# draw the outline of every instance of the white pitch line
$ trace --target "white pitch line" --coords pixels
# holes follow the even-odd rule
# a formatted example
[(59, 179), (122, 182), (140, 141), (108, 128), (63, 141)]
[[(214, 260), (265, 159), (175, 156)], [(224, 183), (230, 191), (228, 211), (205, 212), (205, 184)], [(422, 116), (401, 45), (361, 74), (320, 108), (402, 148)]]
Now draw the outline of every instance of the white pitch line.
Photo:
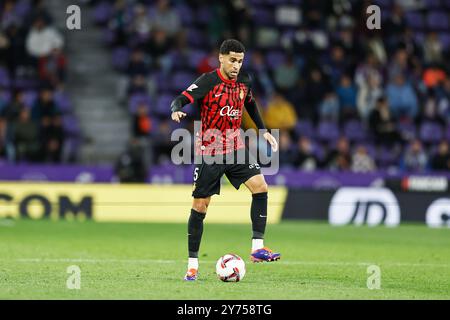
[(15, 226), (15, 222), (13, 221), (4, 220), (0, 220), (0, 227), (13, 227)]
[[(175, 260), (153, 259), (94, 259), (72, 258), (23, 258), (14, 260), (18, 262), (31, 263), (59, 263), (64, 262), (95, 263), (138, 263), (147, 264), (145, 263), (168, 264), (183, 263), (187, 261), (183, 260)], [(384, 262), (380, 263), (360, 262), (333, 262), (311, 261), (291, 261), (281, 260), (275, 263), (277, 264), (294, 265), (308, 265), (341, 266), (367, 266), (372, 265), (410, 267), (450, 267), (450, 264), (444, 263), (419, 263), (397, 262)], [(200, 260), (201, 263), (211, 264), (216, 263), (216, 261), (208, 260)]]

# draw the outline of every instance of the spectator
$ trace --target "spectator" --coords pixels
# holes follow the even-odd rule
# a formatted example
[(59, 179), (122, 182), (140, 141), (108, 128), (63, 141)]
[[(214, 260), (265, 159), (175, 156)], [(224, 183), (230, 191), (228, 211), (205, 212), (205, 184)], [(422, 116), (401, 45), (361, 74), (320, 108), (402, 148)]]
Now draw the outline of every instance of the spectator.
[(5, 153), (9, 161), (13, 162), (15, 159), (14, 132), (14, 127), (19, 119), (20, 114), (22, 110), (26, 108), (24, 101), (24, 96), (22, 91), (17, 91), (14, 95), (13, 101), (4, 107), (0, 112), (0, 145), (4, 145)]
[(382, 76), (380, 68), (379, 63), (375, 55), (371, 53), (369, 53), (366, 58), (366, 61), (362, 64), (358, 66), (355, 72), (355, 83), (360, 90), (363, 87), (369, 87), (369, 77), (375, 77), (382, 80)]
[(425, 40), (423, 49), (424, 51), (424, 62), (427, 64), (441, 63), (443, 60), (443, 46), (439, 39), (438, 35), (436, 32), (432, 31), (427, 34), (427, 35)]
[(57, 87), (64, 81), (65, 77), (66, 70), (67, 60), (63, 52), (60, 48), (54, 48), (48, 56), (41, 57), (39, 60), (39, 76), (42, 81), (49, 84), (53, 87)]
[(367, 45), (368, 49), (376, 58), (378, 62), (384, 65), (387, 61), (387, 55), (383, 40), (380, 33), (376, 32), (373, 32), (368, 34), (369, 37), (367, 41)]
[(339, 102), (338, 98), (334, 91), (327, 92), (322, 102), (320, 103), (319, 108), (320, 118), (321, 120), (332, 121), (337, 123), (339, 120), (339, 110), (340, 112)]
[(218, 62), (219, 51), (216, 47), (214, 49), (210, 51), (208, 55), (201, 59), (199, 64), (197, 67), (197, 73), (199, 74), (211, 72), (219, 67), (219, 60)]
[(345, 120), (357, 117), (356, 100), (356, 88), (353, 86), (351, 78), (345, 74), (341, 76), (339, 87), (337, 89), (337, 94), (339, 99), (341, 119), (345, 121)]
[(148, 165), (152, 163), (153, 158), (152, 151), (152, 142), (151, 135), (153, 131), (153, 123), (152, 118), (148, 115), (149, 106), (145, 103), (139, 103), (136, 113), (133, 117), (132, 127), (133, 133), (133, 137), (136, 138), (138, 143), (142, 149), (144, 163)]
[(128, 85), (127, 92), (127, 96), (129, 97), (133, 95), (134, 94), (146, 94), (148, 91), (148, 86), (146, 76), (145, 78), (142, 74), (138, 74), (133, 77)]
[(169, 120), (165, 119), (159, 123), (159, 127), (154, 131), (153, 136), (153, 153), (156, 157), (155, 162), (159, 164), (169, 162), (171, 158), (171, 154), (174, 143), (170, 138), (172, 130), (170, 126)]
[(299, 77), (299, 72), (297, 67), (291, 55), (289, 55), (284, 63), (274, 69), (274, 81), (278, 89), (281, 93), (285, 94), (294, 87)]
[(120, 183), (144, 183), (147, 178), (147, 167), (143, 159), (143, 151), (138, 142), (137, 139), (132, 139), (128, 146), (126, 151), (121, 154), (115, 165), (115, 172), (119, 179)]
[(155, 28), (160, 29), (167, 33), (169, 37), (173, 37), (180, 29), (181, 24), (180, 19), (177, 13), (170, 6), (169, 0), (158, 0), (156, 4), (156, 9), (151, 15), (151, 20)]
[(357, 107), (360, 118), (365, 122), (368, 121), (370, 114), (375, 108), (378, 99), (383, 96), (383, 91), (381, 82), (382, 80), (378, 72), (372, 72), (367, 75), (367, 81), (364, 85), (360, 86), (357, 95)]
[(418, 172), (426, 170), (427, 166), (428, 158), (423, 148), (422, 144), (420, 140), (414, 139), (411, 144), (407, 151), (406, 151), (402, 160), (402, 166), (406, 171), (411, 172)]
[(167, 59), (164, 59), (169, 51), (171, 45), (170, 40), (167, 33), (162, 29), (154, 29), (151, 36), (150, 40), (145, 44), (147, 54), (152, 58), (153, 62), (153, 66), (156, 70), (161, 68), (165, 70), (170, 69), (166, 64)]
[(57, 163), (61, 162), (62, 151), (64, 142), (64, 131), (62, 123), (62, 115), (56, 115), (51, 118), (50, 124), (45, 126), (41, 129), (41, 133), (42, 147), (43, 148), (42, 153), (44, 158), (44, 162)]
[(138, 106), (136, 114), (133, 117), (133, 136), (137, 138), (142, 137), (148, 137), (152, 129), (152, 122), (150, 117), (148, 114), (148, 108), (147, 104), (141, 102)]
[(25, 38), (24, 29), (21, 29), (17, 23), (12, 23), (5, 31), (5, 35), (7, 38), (7, 43), (5, 48), (6, 62), (10, 77), (14, 79), (18, 70), (29, 64), (30, 61), (25, 49)]
[(340, 137), (338, 141), (335, 149), (330, 152), (325, 159), (324, 163), (326, 168), (333, 171), (346, 171), (351, 169), (351, 157), (350, 152), (349, 143), (346, 137)]
[(128, 76), (133, 77), (139, 75), (146, 76), (149, 74), (150, 70), (150, 63), (146, 57), (145, 56), (143, 51), (139, 49), (135, 49), (132, 53), (130, 59), (127, 69), (127, 72)]
[(424, 84), (427, 88), (434, 88), (441, 84), (446, 79), (446, 75), (444, 71), (440, 68), (435, 65), (430, 65), (429, 67), (424, 70), (422, 79)]
[(64, 41), (61, 35), (53, 26), (47, 25), (44, 19), (39, 16), (34, 22), (32, 27), (29, 32), (26, 39), (26, 46), (28, 53), (32, 56), (36, 58), (46, 57), (51, 53), (54, 48), (59, 49), (63, 47)]
[(436, 90), (436, 94), (438, 102), (438, 113), (445, 119), (448, 124), (450, 124), (450, 77), (447, 77), (440, 85)]
[(24, 107), (19, 113), (19, 117), (16, 123), (14, 123), (13, 135), (14, 139), (15, 155), (15, 161), (37, 161), (39, 158), (40, 149), (39, 134), (39, 130), (36, 124), (31, 120), (30, 115), (30, 111)]
[(449, 145), (448, 141), (444, 140), (439, 144), (437, 154), (432, 158), (431, 163), (431, 167), (433, 170), (444, 171), (450, 171), (450, 156)]
[(293, 162), (295, 167), (303, 171), (311, 171), (315, 170), (318, 166), (318, 160), (314, 154), (312, 145), (311, 140), (307, 137), (303, 136), (299, 138), (299, 139), (297, 144), (298, 148), (296, 156)]
[(405, 81), (410, 81), (411, 69), (409, 63), (407, 50), (403, 48), (398, 48), (393, 56), (393, 58), (388, 67), (388, 80), (393, 83), (398, 75), (402, 75), (405, 77)]
[(404, 76), (399, 72), (394, 78), (392, 82), (387, 86), (386, 90), (386, 94), (392, 111), (395, 117), (400, 118), (398, 119), (405, 118), (410, 120), (414, 120), (417, 115), (418, 111), (418, 101), (417, 96), (414, 90), (410, 84), (406, 83)]
[(292, 143), (291, 138), (289, 132), (285, 130), (281, 130), (280, 132), (279, 143), (279, 163), (281, 167), (292, 166), (294, 161), (295, 155), (294, 151), (292, 147)]
[(446, 124), (446, 122), (444, 118), (438, 113), (438, 109), (437, 100), (434, 95), (432, 95), (428, 96), (424, 104), (423, 109), (421, 114), (418, 118), (418, 124), (421, 124), (425, 122), (432, 122), (437, 124), (441, 126), (442, 129), (444, 129)]
[(40, 91), (38, 100), (34, 104), (31, 115), (33, 120), (42, 127), (50, 126), (54, 116), (57, 114), (58, 110), (53, 98), (53, 92), (49, 88), (45, 88)]
[(265, 122), (268, 128), (274, 128), (284, 130), (288, 130), (293, 129), (297, 121), (297, 116), (295, 112), (294, 106), (288, 101), (280, 94), (275, 92), (269, 101), (264, 116)]
[(128, 35), (127, 34), (127, 26), (129, 22), (128, 16), (126, 10), (126, 6), (127, 4), (125, 0), (116, 0), (114, 4), (113, 11), (111, 15), (112, 17), (108, 25), (109, 29), (114, 30), (114, 41), (113, 45), (118, 46), (122, 46), (126, 44)]
[(369, 120), (369, 124), (374, 137), (377, 144), (381, 144), (391, 146), (401, 141), (400, 135), (397, 129), (396, 121), (390, 110), (388, 102), (385, 97), (380, 97), (377, 101), (375, 109), (370, 113)]
[(402, 7), (395, 3), (392, 10), (392, 13), (385, 23), (385, 27), (383, 28), (385, 40), (387, 38), (389, 43), (393, 43), (396, 37), (403, 33), (407, 26), (406, 19)]
[(375, 162), (371, 156), (369, 155), (367, 150), (365, 146), (361, 145), (359, 145), (356, 149), (356, 150), (352, 157), (352, 171), (355, 172), (362, 173), (371, 172), (377, 169), (376, 168)]
[(346, 58), (344, 49), (339, 45), (335, 45), (331, 48), (329, 61), (326, 61), (324, 67), (324, 72), (329, 76), (332, 83), (338, 83), (342, 75), (350, 71), (350, 67), (349, 62)]
[(319, 103), (322, 101), (327, 92), (330, 92), (331, 87), (327, 80), (323, 75), (322, 71), (318, 68), (313, 68), (309, 71), (304, 88), (303, 101), (300, 102), (302, 106), (299, 110), (299, 117), (312, 118), (316, 123), (318, 113), (317, 111)]
[[(254, 94), (258, 95), (262, 95), (266, 97), (270, 96), (274, 90), (274, 85), (272, 80), (266, 63), (265, 63), (263, 54), (259, 51), (254, 51), (251, 56), (251, 64), (249, 72), (253, 75), (252, 78), (252, 90)], [(217, 61), (217, 58), (214, 60)]]
[(131, 29), (133, 33), (137, 36), (140, 41), (145, 40), (149, 38), (152, 27), (152, 23), (148, 13), (145, 5), (137, 3), (134, 8), (134, 17), (131, 25)]

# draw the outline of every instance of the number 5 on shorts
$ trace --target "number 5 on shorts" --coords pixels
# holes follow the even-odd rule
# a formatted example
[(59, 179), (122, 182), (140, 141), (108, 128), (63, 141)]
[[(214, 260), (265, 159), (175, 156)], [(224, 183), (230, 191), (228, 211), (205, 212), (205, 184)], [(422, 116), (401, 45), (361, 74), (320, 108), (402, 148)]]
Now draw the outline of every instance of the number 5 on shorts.
[(199, 173), (198, 175), (198, 173), (199, 167), (196, 167), (194, 171), (194, 178), (193, 176), (194, 183), (198, 178)]

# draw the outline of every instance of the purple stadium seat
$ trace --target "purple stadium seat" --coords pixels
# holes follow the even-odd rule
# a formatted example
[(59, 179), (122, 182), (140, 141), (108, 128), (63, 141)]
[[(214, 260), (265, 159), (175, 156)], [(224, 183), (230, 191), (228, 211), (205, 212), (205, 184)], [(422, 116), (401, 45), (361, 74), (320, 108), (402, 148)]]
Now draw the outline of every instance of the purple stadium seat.
[(414, 12), (410, 11), (405, 13), (405, 16), (407, 23), (411, 28), (416, 30), (419, 29), (419, 30), (424, 29), (425, 25), (425, 20), (423, 14), (422, 14), (419, 12)]
[(361, 122), (356, 120), (352, 120), (345, 123), (343, 131), (344, 131), (344, 135), (351, 141), (355, 141), (359, 142), (363, 141), (367, 139), (367, 136), (366, 131)]
[(248, 0), (248, 5), (252, 8), (259, 5), (260, 6), (265, 4), (265, 0)]
[(153, 81), (157, 84), (157, 88), (158, 92), (165, 92), (170, 91), (171, 87), (170, 85), (169, 76), (163, 72), (161, 71), (154, 73), (153, 75)]
[(398, 162), (398, 158), (394, 152), (390, 149), (385, 147), (381, 147), (378, 151), (376, 159), (376, 161), (381, 168), (386, 167), (397, 164)]
[(113, 11), (113, 9), (112, 4), (108, 1), (101, 1), (94, 9), (93, 14), (93, 18), (96, 24), (100, 24), (101, 25), (106, 24), (112, 15)]
[(315, 141), (311, 141), (312, 145), (312, 151), (315, 157), (316, 156), (319, 161), (323, 161), (325, 158), (327, 154), (325, 150), (326, 149), (322, 147), (320, 143), (316, 143)]
[(410, 122), (400, 122), (398, 125), (398, 129), (400, 133), (405, 139), (409, 140), (413, 139), (417, 137), (417, 129), (414, 123)]
[(173, 95), (165, 94), (163, 94), (158, 97), (156, 101), (155, 108), (155, 114), (162, 116), (169, 116), (171, 112), (170, 109), (170, 105), (174, 97)]
[(128, 48), (124, 47), (115, 48), (112, 54), (112, 63), (113, 67), (119, 70), (124, 70), (127, 68), (129, 61), (130, 51)]
[(17, 78), (13, 81), (13, 85), (16, 89), (23, 90), (30, 90), (35, 89), (38, 87), (39, 83), (36, 79), (26, 78)]
[(10, 103), (12, 99), (12, 95), (10, 91), (8, 90), (0, 90), (0, 100), (4, 102), (5, 104), (9, 104)]
[(188, 62), (189, 66), (195, 69), (199, 64), (200, 62), (207, 54), (205, 51), (201, 50), (196, 50), (194, 49), (190, 51), (188, 55)]
[(425, 39), (425, 34), (422, 32), (415, 32), (413, 36), (416, 43), (423, 43)]
[(435, 11), (434, 12), (430, 12), (427, 16), (427, 23), (428, 27), (432, 30), (444, 30), (448, 31), (449, 27), (449, 15), (447, 12)]
[(54, 94), (54, 100), (57, 105), (62, 113), (68, 113), (71, 111), (72, 107), (71, 101), (70, 100), (66, 93), (61, 91), (56, 91)]
[(273, 51), (269, 51), (266, 55), (266, 62), (270, 69), (271, 68), (272, 69), (277, 67), (282, 64), (285, 60), (286, 58), (285, 54), (281, 51), (275, 50), (271, 50)]
[(252, 11), (252, 16), (253, 20), (256, 25), (264, 25), (273, 26), (274, 24), (274, 15), (272, 10), (267, 9), (263, 7), (254, 7)]
[(150, 97), (146, 94), (133, 94), (129, 99), (128, 104), (129, 102), (129, 112), (132, 114), (136, 113), (137, 109), (139, 104), (144, 103), (148, 105), (149, 106), (149, 110), (147, 111), (151, 112), (152, 111), (151, 109), (152, 101)]
[(20, 0), (19, 2), (18, 0), (14, 7), (15, 14), (19, 17), (23, 18), (27, 16), (30, 13), (31, 9), (31, 5), (30, 1), (24, 0)]
[(113, 44), (114, 43), (116, 39), (116, 35), (114, 31), (108, 28), (104, 28), (102, 34), (102, 42), (103, 44), (108, 46)]
[(445, 139), (448, 141), (450, 141), (450, 125), (448, 125), (445, 133)]
[(172, 77), (171, 82), (170, 80), (171, 85), (171, 88), (175, 91), (182, 91), (189, 87), (190, 84), (196, 79), (196, 75), (189, 72), (185, 72), (181, 71), (183, 72), (176, 72)]
[(78, 136), (80, 133), (80, 128), (78, 122), (78, 121), (74, 116), (70, 115), (66, 115), (64, 116), (63, 117), (63, 127), (65, 131), (65, 133), (69, 136)]
[(328, 121), (324, 121), (320, 122), (317, 128), (317, 138), (323, 141), (330, 142), (328, 143), (335, 141), (339, 138), (340, 134), (338, 126), (336, 123)]
[(76, 159), (76, 155), (81, 145), (81, 138), (77, 136), (68, 136), (64, 141), (64, 158), (70, 161), (70, 159)]
[(373, 4), (380, 6), (382, 8), (390, 8), (392, 6), (393, 2), (392, 0), (376, 0), (372, 2), (374, 3)]
[(314, 137), (314, 127), (311, 120), (299, 120), (296, 125), (294, 129), (295, 133), (299, 136), (305, 136), (310, 138)]
[(442, 138), (443, 136), (443, 132), (442, 127), (438, 124), (434, 122), (425, 121), (420, 127), (420, 134), (419, 136), (422, 141), (426, 143), (435, 143), (439, 142)]
[(193, 24), (194, 18), (194, 13), (190, 7), (186, 5), (180, 4), (178, 5), (176, 5), (175, 9), (177, 12), (179, 17), (180, 17), (182, 25), (185, 26), (190, 26)]
[(208, 24), (211, 19), (212, 16), (210, 10), (207, 6), (203, 6), (197, 11), (196, 16), (196, 21), (199, 23), (204, 25)]
[(10, 86), (10, 79), (7, 70), (4, 68), (0, 67), (0, 87), (6, 88)]
[(425, 0), (425, 5), (427, 9), (440, 9), (442, 6), (441, 0)]
[(203, 30), (195, 28), (189, 28), (187, 32), (187, 42), (189, 47), (202, 48), (208, 47), (207, 46), (206, 38), (207, 39), (204, 34)]
[(439, 36), (439, 38), (445, 50), (450, 49), (450, 33), (440, 33)]
[(38, 93), (36, 91), (32, 90), (28, 90), (23, 92), (24, 105), (28, 108), (32, 108), (36, 101), (38, 97)]

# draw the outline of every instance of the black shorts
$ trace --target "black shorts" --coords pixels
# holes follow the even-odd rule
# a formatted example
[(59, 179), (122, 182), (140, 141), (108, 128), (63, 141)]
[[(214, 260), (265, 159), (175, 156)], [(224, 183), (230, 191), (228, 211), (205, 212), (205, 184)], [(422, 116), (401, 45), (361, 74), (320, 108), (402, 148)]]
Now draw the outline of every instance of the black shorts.
[(213, 163), (209, 164), (204, 162), (195, 165), (193, 176), (194, 183), (192, 195), (195, 198), (206, 198), (215, 194), (220, 194), (220, 181), (224, 173), (233, 186), (237, 189), (239, 189), (240, 185), (253, 176), (261, 174), (260, 166), (252, 155), (245, 149), (246, 158), (244, 163), (237, 163), (236, 152), (233, 155), (235, 160), (233, 164), (219, 163)]

